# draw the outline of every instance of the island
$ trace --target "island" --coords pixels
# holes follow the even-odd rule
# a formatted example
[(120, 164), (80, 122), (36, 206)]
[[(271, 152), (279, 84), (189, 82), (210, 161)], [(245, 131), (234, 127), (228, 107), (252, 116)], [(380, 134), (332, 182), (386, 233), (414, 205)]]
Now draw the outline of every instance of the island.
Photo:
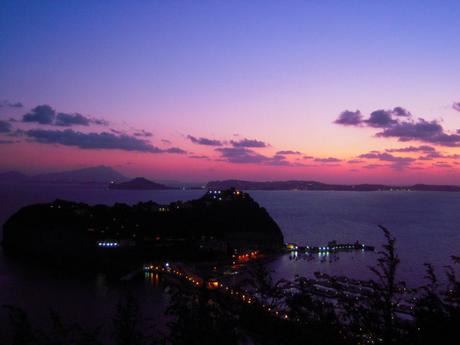
[(31, 205), (22, 208), (4, 223), (3, 242), (5, 254), (43, 260), (50, 262), (84, 267), (105, 265), (142, 263), (151, 260), (173, 259), (178, 260), (225, 260), (238, 253), (257, 251), (268, 253), (282, 252), (284, 244), (283, 235), (279, 227), (266, 211), (246, 193), (233, 189), (225, 190), (209, 190), (199, 199), (184, 202), (178, 201), (163, 206), (154, 202), (142, 202), (132, 205), (117, 203), (112, 206), (102, 205), (91, 205), (60, 200), (49, 203)]
[(138, 177), (126, 182), (118, 182), (120, 183), (113, 182), (109, 184), (109, 189), (130, 190), (163, 190), (178, 189), (173, 187), (167, 186), (163, 184), (156, 183), (145, 178), (141, 177)]
[(241, 190), (268, 190), (272, 191), (277, 190), (294, 190), (317, 191), (405, 191), (456, 192), (460, 192), (460, 186), (450, 185), (437, 185), (417, 184), (405, 186), (394, 186), (379, 184), (358, 184), (354, 185), (330, 184), (314, 181), (291, 180), (287, 181), (266, 181), (262, 182), (238, 180), (224, 180), (222, 181), (209, 181), (206, 187), (209, 189), (218, 189), (237, 188)]

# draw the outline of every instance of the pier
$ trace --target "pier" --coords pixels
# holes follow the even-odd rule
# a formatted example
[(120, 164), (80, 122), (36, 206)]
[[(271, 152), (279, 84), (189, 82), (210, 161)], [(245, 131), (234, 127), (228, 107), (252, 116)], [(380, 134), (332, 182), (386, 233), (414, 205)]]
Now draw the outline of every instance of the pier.
[[(266, 312), (276, 317), (286, 320), (290, 319), (287, 310), (267, 305), (251, 292), (247, 290), (239, 288), (226, 284), (215, 278), (205, 279), (194, 273), (188, 272), (182, 267), (176, 266), (169, 263), (153, 264), (143, 266), (146, 273), (167, 274), (178, 278), (196, 288), (205, 288), (215, 290), (228, 295), (242, 303), (251, 304), (260, 308)], [(374, 294), (375, 286), (373, 282), (347, 278), (348, 277), (335, 277), (317, 272), (315, 278), (305, 278), (305, 289), (313, 296), (320, 298), (324, 298), (331, 301), (344, 300), (358, 300), (362, 298), (366, 298)], [(404, 288), (395, 292), (400, 296), (401, 300), (396, 307), (397, 313), (406, 315), (412, 318), (414, 310), (414, 306), (417, 300), (417, 290)]]
[(354, 243), (349, 243), (339, 244), (334, 240), (323, 246), (299, 246), (296, 244), (290, 243), (286, 245), (287, 251), (292, 252), (296, 251), (298, 252), (302, 252), (306, 254), (323, 254), (343, 252), (358, 251), (374, 251), (376, 247), (363, 244), (358, 241)]
[(152, 264), (144, 265), (144, 271), (150, 273), (159, 273), (168, 274), (187, 282), (196, 288), (205, 288), (215, 290), (228, 295), (242, 303), (248, 304), (252, 304), (258, 307), (274, 316), (286, 320), (290, 319), (285, 311), (266, 305), (260, 301), (248, 291), (225, 284), (216, 279), (204, 279), (194, 273), (188, 272), (182, 267), (177, 267), (169, 263), (164, 263), (162, 264)]

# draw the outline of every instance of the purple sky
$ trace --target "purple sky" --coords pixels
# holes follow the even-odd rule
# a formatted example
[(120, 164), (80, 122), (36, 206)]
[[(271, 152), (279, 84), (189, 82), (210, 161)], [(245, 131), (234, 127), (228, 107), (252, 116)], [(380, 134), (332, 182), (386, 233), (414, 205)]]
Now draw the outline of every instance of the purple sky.
[(28, 173), (62, 170), (102, 164), (110, 165), (131, 176), (141, 175), (158, 179), (171, 178), (193, 181), (221, 178), (276, 179), (295, 178), (342, 182), (408, 182), (459, 183), (460, 127), (460, 47), (457, 43), (460, 32), (458, 1), (392, 1), (380, 2), (358, 1), (266, 1), (161, 1), (96, 3), (89, 1), (55, 2), (3, 1), (0, 15), (0, 171), (19, 170)]

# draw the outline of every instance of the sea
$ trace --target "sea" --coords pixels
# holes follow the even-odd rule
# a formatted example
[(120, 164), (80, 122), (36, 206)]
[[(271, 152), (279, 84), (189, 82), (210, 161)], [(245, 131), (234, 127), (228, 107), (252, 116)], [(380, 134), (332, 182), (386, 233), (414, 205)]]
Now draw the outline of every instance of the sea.
[[(398, 278), (407, 282), (408, 286), (418, 286), (424, 283), (425, 263), (432, 263), (441, 278), (446, 265), (451, 264), (451, 255), (460, 256), (460, 193), (440, 192), (402, 192), (282, 191), (249, 191), (250, 195), (265, 208), (281, 228), (286, 242), (300, 245), (322, 246), (335, 239), (339, 243), (353, 243), (357, 241), (377, 248), (375, 252), (364, 252), (360, 251), (326, 255), (301, 256), (282, 255), (267, 262), (274, 279), (292, 279), (297, 275), (309, 276), (317, 272), (335, 275), (343, 275), (359, 279), (368, 279), (374, 277), (369, 268), (375, 264), (385, 237), (378, 225), (386, 226), (396, 238), (397, 253), (401, 261), (398, 270)], [(103, 331), (108, 332), (119, 299), (128, 293), (136, 297), (143, 313), (152, 319), (152, 323), (158, 322), (168, 303), (168, 297), (155, 281), (140, 277), (127, 283), (110, 279), (103, 274), (86, 273), (78, 274), (45, 268), (38, 265), (5, 257), (0, 250), (0, 338), (7, 328), (8, 316), (3, 306), (12, 305), (24, 309), (33, 321), (40, 326), (47, 322), (50, 309), (67, 320), (101, 326)], [(129, 204), (151, 200), (164, 204), (174, 201), (195, 199), (204, 194), (203, 190), (136, 191), (111, 190), (101, 185), (24, 184), (5, 184), (0, 184), (0, 224), (4, 223), (12, 214), (25, 205), (62, 199), (93, 204), (113, 204), (120, 201)]]

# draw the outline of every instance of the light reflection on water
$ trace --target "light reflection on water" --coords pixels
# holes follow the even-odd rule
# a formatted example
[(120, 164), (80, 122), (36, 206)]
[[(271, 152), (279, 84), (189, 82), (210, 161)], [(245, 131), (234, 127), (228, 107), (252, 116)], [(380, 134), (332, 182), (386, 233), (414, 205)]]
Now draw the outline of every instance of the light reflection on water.
[(144, 280), (150, 288), (153, 288), (158, 289), (160, 285), (160, 278), (159, 273), (150, 272), (146, 271), (145, 273), (144, 271)]
[(292, 253), (280, 256), (270, 261), (267, 266), (273, 273), (274, 280), (285, 279), (293, 280), (296, 275), (303, 276), (313, 277), (315, 272), (320, 272), (332, 275), (345, 275), (351, 277), (365, 280), (373, 278), (373, 274), (369, 269), (369, 263), (375, 262), (377, 255), (375, 252), (369, 252), (356, 251), (352, 252), (346, 252), (323, 254), (319, 253), (311, 254)]

